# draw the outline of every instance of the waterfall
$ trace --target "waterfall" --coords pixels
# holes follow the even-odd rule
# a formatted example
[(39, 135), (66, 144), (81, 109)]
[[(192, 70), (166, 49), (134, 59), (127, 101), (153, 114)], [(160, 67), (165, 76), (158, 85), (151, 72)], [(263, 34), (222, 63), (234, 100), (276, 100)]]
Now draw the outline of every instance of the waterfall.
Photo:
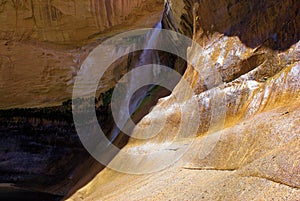
[[(148, 32), (147, 36), (145, 37), (149, 38), (144, 50), (141, 55), (138, 64), (134, 67), (139, 67), (148, 64), (160, 64), (160, 61), (158, 53), (153, 51), (149, 50), (156, 42), (160, 32), (160, 30), (162, 27), (162, 23), (160, 22), (156, 24), (155, 29), (155, 30)], [(130, 114), (132, 114), (137, 108), (141, 101), (145, 98), (150, 87), (146, 90), (139, 90), (139, 92), (135, 93), (133, 97), (129, 97), (127, 98), (131, 98), (130, 106), (129, 107)], [(141, 75), (137, 74), (130, 79), (132, 80), (129, 80), (129, 88), (134, 87), (136, 83), (135, 82), (136, 78), (140, 79), (144, 76), (150, 76), (154, 77), (154, 78), (158, 76), (159, 72), (153, 72), (152, 69), (149, 69), (149, 73)]]
[[(136, 67), (146, 64), (147, 60), (149, 57), (150, 56), (154, 59), (157, 59), (158, 55), (156, 54), (155, 53), (155, 58), (152, 57), (154, 55), (152, 54), (149, 55), (149, 53), (148, 49), (151, 49), (152, 45), (156, 43), (157, 39), (158, 36), (162, 27), (162, 23), (160, 22), (156, 24), (154, 28), (155, 28), (155, 30), (148, 32), (147, 36), (145, 37), (149, 38), (149, 39), (145, 47), (145, 49), (142, 54), (141, 53), (140, 59), (137, 66)], [(155, 60), (151, 60), (154, 61), (155, 64)]]
[[(131, 98), (128, 94), (130, 94), (129, 92), (133, 92), (134, 89), (136, 84), (136, 79), (143, 79), (143, 77), (148, 76), (155, 78), (159, 75), (160, 72), (156, 72), (150, 68), (149, 69), (148, 73), (139, 74), (135, 71), (128, 81), (128, 92), (126, 96), (126, 100), (130, 100), (129, 111), (131, 116), (134, 112), (135, 112), (139, 105), (142, 101), (147, 95), (147, 92), (154, 86), (150, 86), (144, 87), (136, 92), (135, 92), (133, 96)], [(160, 32), (162, 25), (161, 20), (160, 22), (156, 24), (153, 30), (149, 31), (146, 35), (147, 42), (141, 55), (140, 56), (139, 60), (135, 66), (133, 68), (137, 68), (147, 64), (160, 64), (159, 54), (156, 52), (151, 50), (154, 45), (156, 42)], [(116, 139), (120, 132), (120, 129), (115, 125), (112, 131), (111, 136), (111, 142), (112, 142)], [(127, 107), (128, 106), (124, 105), (119, 112), (118, 119), (122, 119), (122, 117), (126, 116), (122, 110), (123, 107)]]

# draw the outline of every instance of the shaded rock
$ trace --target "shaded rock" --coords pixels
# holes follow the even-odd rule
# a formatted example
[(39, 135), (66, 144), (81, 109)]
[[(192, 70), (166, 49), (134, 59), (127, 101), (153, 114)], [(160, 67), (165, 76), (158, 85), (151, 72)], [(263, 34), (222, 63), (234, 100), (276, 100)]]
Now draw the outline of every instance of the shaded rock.
[[(108, 37), (130, 29), (143, 28), (151, 28), (158, 22), (161, 17), (163, 2), (143, 0), (131, 1), (42, 1), (6, 1), (0, 1), (0, 92), (1, 96), (0, 107), (0, 139), (1, 143), (0, 156), (0, 182), (5, 185), (0, 187), (5, 195), (11, 191), (26, 196), (47, 196), (51, 199), (59, 198), (80, 188), (93, 178), (103, 166), (93, 159), (83, 147), (77, 135), (73, 121), (70, 100), (76, 75), (82, 63), (91, 51)], [(99, 86), (96, 103), (96, 110), (99, 122), (105, 133), (109, 134), (114, 123), (108, 106), (110, 101), (107, 97), (116, 83), (130, 68), (139, 56), (140, 53), (125, 56), (114, 63), (107, 71)], [(112, 50), (117, 50), (112, 46)]]
[[(114, 159), (111, 163), (125, 171), (132, 163), (134, 168), (147, 169), (174, 160), (172, 165), (159, 172), (141, 175), (133, 175), (119, 172), (106, 168), (93, 179), (90, 183), (70, 197), (69, 200), (91, 200), (95, 199), (114, 200), (128, 199), (133, 200), (298, 200), (300, 196), (299, 175), (299, 107), (300, 103), (299, 24), (298, 3), (294, 1), (212, 1), (178, 1), (168, 0), (166, 4), (163, 22), (171, 29), (190, 35), (200, 44), (201, 48), (191, 47), (188, 51), (193, 63), (188, 66), (184, 76), (196, 94), (186, 93), (183, 82), (179, 83), (169, 97), (161, 99), (149, 114), (141, 120), (133, 132), (131, 136), (152, 136), (148, 140), (132, 139)], [(191, 145), (182, 157), (176, 162), (172, 156), (182, 154), (182, 150), (187, 144)], [(187, 124), (181, 125), (190, 113), (197, 113), (199, 118), (190, 118)], [(190, 127), (198, 127), (196, 135), (184, 132)], [(146, 128), (158, 126), (163, 123), (162, 129), (156, 133)], [(150, 153), (158, 152), (155, 158)]]

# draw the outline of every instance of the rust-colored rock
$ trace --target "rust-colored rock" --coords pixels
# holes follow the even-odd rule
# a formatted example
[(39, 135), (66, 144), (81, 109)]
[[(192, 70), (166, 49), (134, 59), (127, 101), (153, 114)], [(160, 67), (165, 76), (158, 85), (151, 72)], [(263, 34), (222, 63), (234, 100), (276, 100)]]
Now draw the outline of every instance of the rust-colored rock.
[[(0, 86), (1, 100), (0, 105), (0, 109), (9, 108), (40, 107), (58, 105), (64, 101), (70, 99), (76, 74), (82, 63), (89, 53), (107, 37), (108, 37), (125, 30), (139, 28), (151, 28), (160, 20), (163, 7), (163, 1), (136, 0), (130, 1), (126, 0), (108, 1), (99, 0), (83, 1), (31, 1), (19, 0), (17, 1), (0, 1), (0, 75), (1, 73)], [(112, 67), (105, 77), (102, 92), (106, 91), (114, 86), (115, 80), (125, 72), (126, 66), (126, 58), (124, 58), (122, 68), (118, 68)]]
[[(202, 46), (201, 50), (191, 47), (188, 55), (195, 61), (185, 72), (184, 77), (194, 89), (195, 95), (187, 94), (178, 99), (173, 98), (179, 94), (184, 94), (186, 90), (180, 82), (170, 96), (160, 100), (149, 115), (142, 119), (131, 135), (137, 136), (141, 134), (151, 136), (152, 132), (146, 133), (146, 126), (157, 125), (163, 119), (167, 119), (160, 134), (146, 141), (132, 138), (122, 151), (129, 153), (146, 154), (142, 160), (132, 157), (127, 158), (121, 153), (114, 158), (113, 163), (123, 167), (130, 163), (135, 164), (139, 167), (146, 167), (172, 159), (161, 157), (153, 158), (149, 161), (148, 154), (157, 149), (164, 157), (164, 145), (173, 141), (178, 134), (181, 122), (180, 115), (188, 115), (192, 110), (199, 113), (200, 125), (196, 136), (189, 136), (193, 144), (179, 161), (165, 170), (155, 173), (143, 175), (133, 175), (117, 172), (107, 168), (100, 173), (87, 185), (75, 193), (69, 200), (196, 200), (288, 200), (295, 201), (300, 198), (299, 154), (300, 140), (299, 131), (300, 85), (299, 3), (295, 1), (231, 1), (207, 0), (201, 1), (177, 0), (168, 0), (163, 20), (167, 27), (189, 35), (192, 26), (192, 38)], [(178, 142), (176, 149), (168, 150), (180, 153), (180, 149), (186, 145), (188, 141)], [(225, 113), (224, 122), (212, 120)], [(207, 74), (199, 74), (194, 68), (201, 70), (206, 67)], [(199, 107), (188, 103), (193, 99), (199, 103)], [(190, 119), (190, 126), (194, 124), (197, 119)], [(186, 110), (178, 109), (181, 104)], [(192, 20), (188, 17), (192, 13)]]
[(49, 1), (17, 0), (0, 0), (0, 39), (15, 40), (17, 39), (22, 41), (32, 39), (57, 43), (72, 43), (76, 45), (81, 44), (85, 41), (105, 32), (109, 31), (111, 33), (113, 26), (121, 25), (119, 28), (136, 23), (136, 16), (140, 17), (139, 26), (145, 27), (145, 25), (152, 26), (153, 22), (149, 17), (142, 19), (143, 15), (152, 15), (160, 9), (162, 1), (158, 0), (153, 1), (141, 0), (118, 0), (114, 1), (92, 0), (83, 1), (81, 0), (70, 1), (72, 0), (63, 1), (59, 0)]
[[(83, 61), (93, 49), (108, 37), (131, 29), (142, 28), (152, 28), (161, 18), (163, 7), (163, 1), (141, 0), (87, 0), (55, 0), (51, 1), (21, 0), (0, 0), (0, 93), (1, 97), (0, 106), (0, 176), (1, 187), (0, 199), (7, 200), (5, 191), (20, 193), (20, 197), (24, 200), (21, 192), (28, 190), (41, 200), (39, 192), (47, 192), (52, 200), (56, 197), (62, 197), (85, 184), (103, 167), (87, 153), (80, 142), (75, 129), (72, 117), (71, 101), (72, 91), (75, 77)], [(105, 132), (109, 133), (113, 124), (107, 103), (103, 104), (103, 97), (114, 87), (116, 82), (128, 69), (137, 55), (129, 55), (119, 60), (106, 71), (105, 78), (101, 80), (99, 93), (102, 93), (97, 100), (97, 111), (99, 120)]]

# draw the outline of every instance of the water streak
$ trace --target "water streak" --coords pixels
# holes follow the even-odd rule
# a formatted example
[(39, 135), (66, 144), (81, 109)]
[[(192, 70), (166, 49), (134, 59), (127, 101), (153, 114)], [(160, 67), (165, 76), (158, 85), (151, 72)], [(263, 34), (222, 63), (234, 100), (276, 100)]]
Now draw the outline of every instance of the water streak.
[[(147, 42), (137, 64), (136, 63), (135, 68), (141, 67), (147, 64), (160, 64), (159, 53), (151, 50), (155, 45), (161, 29), (163, 24), (160, 22), (155, 25), (154, 29), (153, 29), (146, 34)], [(133, 96), (126, 95), (126, 99), (130, 101), (129, 110), (131, 116), (139, 106), (142, 101), (147, 95), (148, 91), (154, 86), (147, 86), (135, 92)], [(148, 73), (139, 74), (138, 71), (135, 71), (128, 81), (128, 90), (127, 94), (131, 94), (136, 87), (136, 80), (138, 79), (143, 80), (146, 75), (148, 80), (150, 76), (152, 79), (156, 79), (159, 76), (160, 72), (156, 72), (150, 68), (149, 69)], [(125, 110), (121, 109), (129, 106), (123, 105), (120, 110), (116, 121), (121, 122), (126, 122), (127, 119), (121, 119), (129, 116), (125, 114)], [(112, 142), (116, 139), (120, 132), (120, 129), (115, 125), (111, 134), (111, 140)], [(125, 126), (125, 124), (120, 127)]]

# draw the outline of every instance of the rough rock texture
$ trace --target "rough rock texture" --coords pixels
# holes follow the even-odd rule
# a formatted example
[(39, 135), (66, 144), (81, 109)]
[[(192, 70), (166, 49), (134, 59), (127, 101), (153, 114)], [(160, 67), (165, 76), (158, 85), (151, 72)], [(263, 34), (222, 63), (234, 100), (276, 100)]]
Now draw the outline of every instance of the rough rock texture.
[[(37, 107), (58, 105), (71, 97), (73, 83), (77, 72), (83, 61), (92, 49), (101, 43), (106, 38), (122, 31), (137, 28), (151, 28), (160, 20), (163, 7), (163, 1), (159, 0), (155, 1), (145, 0), (129, 0), (105, 1), (101, 0), (81, 1), (49, 1), (5, 0), (0, 2), (0, 90), (1, 96), (0, 109), (9, 108)], [(124, 69), (114, 67), (104, 76), (106, 78), (102, 92), (108, 91), (115, 82), (115, 76), (124, 73)], [(125, 58), (122, 62), (127, 62)]]
[[(97, 163), (87, 152), (83, 147), (78, 137), (74, 126), (71, 109), (71, 105), (65, 103), (63, 106), (31, 109), (13, 109), (0, 111), (0, 132), (1, 136), (0, 140), (1, 144), (0, 153), (0, 169), (1, 173), (0, 180), (0, 190), (3, 184), (9, 184), (8, 187), (14, 189), (27, 190), (35, 192), (46, 192), (53, 195), (63, 196), (80, 181), (85, 184), (85, 175), (90, 175), (87, 180), (94, 174), (102, 168), (101, 164)], [(99, 120), (104, 131), (107, 132), (111, 129), (112, 123), (110, 116), (106, 107), (102, 106), (96, 111), (102, 115), (99, 115)], [(0, 198), (3, 199), (2, 195), (0, 192)]]
[[(133, 132), (133, 136), (150, 136), (154, 134), (146, 127), (157, 126), (165, 119), (164, 127), (159, 133), (149, 140), (130, 139), (129, 143), (122, 150), (127, 153), (131, 153), (133, 157), (127, 157), (121, 153), (116, 156), (112, 163), (124, 168), (129, 164), (136, 164), (135, 167), (148, 168), (172, 159), (165, 157), (167, 151), (180, 154), (186, 144), (193, 143), (181, 159), (170, 167), (159, 172), (142, 175), (132, 175), (118, 172), (107, 168), (100, 173), (87, 185), (75, 193), (69, 200), (215, 200), (286, 200), (297, 201), (300, 197), (300, 126), (300, 83), (299, 1), (234, 1), (204, 0), (200, 1), (178, 0), (167, 0), (163, 22), (170, 28), (189, 35), (191, 28), (193, 38), (202, 48), (190, 47), (189, 56), (193, 61), (184, 74), (184, 78), (190, 83), (195, 94), (187, 94), (183, 84), (179, 83), (170, 96), (161, 100), (146, 117), (142, 119)], [(200, 119), (189, 119), (189, 126), (199, 126), (195, 137), (188, 132), (185, 141), (177, 141), (175, 146), (166, 150), (165, 144), (175, 141), (188, 126), (180, 127), (181, 117), (187, 116), (196, 112)], [(153, 151), (158, 151), (158, 157), (147, 157)], [(141, 159), (133, 154), (145, 156)], [(195, 69), (205, 73), (200, 75)], [(189, 104), (196, 100), (198, 104)], [(188, 17), (192, 13), (192, 18)]]
[[(109, 30), (116, 25), (128, 25), (138, 18), (145, 14), (153, 15), (153, 11), (156, 11), (157, 7), (153, 5), (162, 1), (132, 0), (117, 0), (113, 1), (93, 0), (84, 1), (80, 0), (69, 0), (63, 1), (59, 0), (47, 1), (21, 0), (0, 0), (0, 38), (8, 40), (17, 39), (22, 41), (31, 38), (42, 41), (46, 41), (58, 43), (81, 43), (85, 40), (90, 39), (97, 35)], [(144, 24), (151, 23), (151, 16), (147, 21), (142, 20)], [(139, 12), (142, 10), (144, 13)]]
[[(6, 200), (2, 195), (12, 190), (21, 191), (46, 192), (53, 195), (62, 196), (66, 195), (71, 189), (75, 190), (90, 180), (103, 166), (93, 159), (82, 146), (76, 133), (73, 122), (70, 101), (74, 79), (82, 63), (89, 53), (105, 39), (123, 31), (139, 28), (151, 28), (160, 20), (163, 8), (163, 1), (143, 0), (126, 0), (108, 1), (98, 0), (52, 1), (0, 0), (0, 93), (1, 97), (0, 106), (0, 199)], [(109, 133), (113, 125), (109, 107), (106, 99), (111, 95), (111, 91), (122, 74), (126, 73), (138, 55), (131, 54), (115, 62), (107, 71), (100, 84), (99, 97), (96, 102), (98, 118), (102, 128)]]

